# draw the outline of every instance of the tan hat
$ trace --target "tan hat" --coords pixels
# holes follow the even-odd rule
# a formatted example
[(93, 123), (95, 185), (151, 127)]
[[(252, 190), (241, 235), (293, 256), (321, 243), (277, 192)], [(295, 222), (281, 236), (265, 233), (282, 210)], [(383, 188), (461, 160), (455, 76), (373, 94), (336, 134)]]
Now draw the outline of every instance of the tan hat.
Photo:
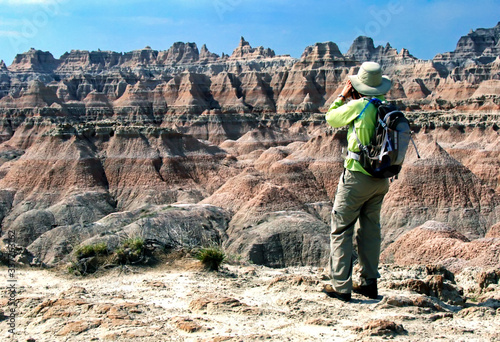
[(363, 95), (367, 95), (371, 96), (382, 95), (386, 93), (391, 89), (392, 83), (389, 77), (382, 74), (381, 66), (375, 62), (364, 62), (361, 66), (357, 74), (358, 75), (348, 76), (351, 81), (353, 87), (359, 93)]

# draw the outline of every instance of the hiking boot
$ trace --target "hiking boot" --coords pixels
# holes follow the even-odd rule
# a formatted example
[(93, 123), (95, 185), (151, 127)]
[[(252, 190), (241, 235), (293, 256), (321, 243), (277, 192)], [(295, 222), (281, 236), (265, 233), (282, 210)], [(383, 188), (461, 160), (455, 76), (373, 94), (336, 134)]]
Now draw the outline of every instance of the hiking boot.
[(331, 285), (330, 284), (326, 284), (323, 289), (322, 292), (323, 292), (328, 296), (332, 298), (338, 299), (345, 302), (349, 302), (351, 299), (351, 293), (342, 293), (335, 291)]
[(377, 281), (376, 280), (367, 285), (359, 285), (357, 284), (353, 286), (353, 292), (360, 294), (371, 299), (377, 299), (378, 295), (377, 285)]

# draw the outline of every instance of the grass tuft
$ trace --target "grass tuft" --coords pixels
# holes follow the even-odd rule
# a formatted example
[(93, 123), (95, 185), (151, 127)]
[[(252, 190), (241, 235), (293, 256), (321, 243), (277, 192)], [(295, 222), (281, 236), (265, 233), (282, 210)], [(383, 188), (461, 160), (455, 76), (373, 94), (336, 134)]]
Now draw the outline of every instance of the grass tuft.
[(144, 239), (140, 238), (129, 238), (122, 243), (121, 246), (114, 251), (116, 260), (121, 265), (138, 263), (144, 260), (146, 256), (145, 253), (145, 244)]
[(80, 246), (80, 247), (76, 249), (75, 254), (76, 258), (79, 260), (86, 258), (97, 256), (100, 256), (109, 254), (108, 248), (106, 243), (97, 243), (99, 244)]
[(200, 260), (206, 269), (213, 271), (218, 271), (222, 263), (225, 261), (226, 257), (225, 253), (218, 247), (204, 247), (199, 250), (195, 255), (196, 259)]

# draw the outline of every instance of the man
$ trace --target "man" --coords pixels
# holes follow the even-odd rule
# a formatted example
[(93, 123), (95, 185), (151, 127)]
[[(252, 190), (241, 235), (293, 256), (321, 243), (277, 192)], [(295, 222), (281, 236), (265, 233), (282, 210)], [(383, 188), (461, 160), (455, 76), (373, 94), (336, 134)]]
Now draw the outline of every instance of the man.
[[(361, 143), (365, 145), (369, 144), (375, 129), (376, 121), (376, 107), (368, 101), (374, 96), (383, 101), (392, 84), (390, 79), (382, 74), (380, 64), (373, 62), (365, 62), (361, 66), (357, 75), (349, 76), (345, 86), (338, 98), (331, 106), (325, 117), (327, 123), (336, 128), (349, 125), (347, 138), (348, 142), (348, 154), (344, 164), (344, 171), (340, 178), (333, 206), (332, 219), (330, 268), (332, 284), (325, 286), (324, 292), (329, 296), (345, 301), (350, 301), (352, 291), (374, 299), (378, 297), (377, 280), (380, 276), (378, 272), (381, 239), (380, 224), (380, 213), (383, 199), (389, 188), (388, 179), (374, 178), (363, 168), (359, 162), (348, 156), (359, 151), (357, 138), (353, 133), (353, 127)], [(359, 228), (356, 235), (358, 258), (360, 269), (361, 283), (353, 287), (352, 281), (353, 245), (354, 225), (359, 219)], [(347, 103), (348, 98), (353, 99)]]

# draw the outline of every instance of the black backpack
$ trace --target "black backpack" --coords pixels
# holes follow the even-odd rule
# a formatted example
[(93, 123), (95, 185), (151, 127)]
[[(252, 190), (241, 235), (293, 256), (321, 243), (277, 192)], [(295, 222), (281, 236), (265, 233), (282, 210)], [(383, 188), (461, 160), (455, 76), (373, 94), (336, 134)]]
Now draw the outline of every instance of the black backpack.
[(377, 109), (376, 127), (369, 145), (363, 145), (358, 137), (353, 123), (353, 132), (358, 142), (359, 153), (348, 151), (348, 157), (359, 161), (363, 168), (374, 177), (379, 178), (390, 178), (398, 175), (401, 169), (410, 140), (415, 148), (418, 158), (420, 158), (416, 145), (411, 136), (411, 131), (409, 122), (402, 112), (394, 105), (386, 102), (383, 102), (376, 98), (372, 98), (357, 118), (362, 117), (362, 115), (371, 102)]

